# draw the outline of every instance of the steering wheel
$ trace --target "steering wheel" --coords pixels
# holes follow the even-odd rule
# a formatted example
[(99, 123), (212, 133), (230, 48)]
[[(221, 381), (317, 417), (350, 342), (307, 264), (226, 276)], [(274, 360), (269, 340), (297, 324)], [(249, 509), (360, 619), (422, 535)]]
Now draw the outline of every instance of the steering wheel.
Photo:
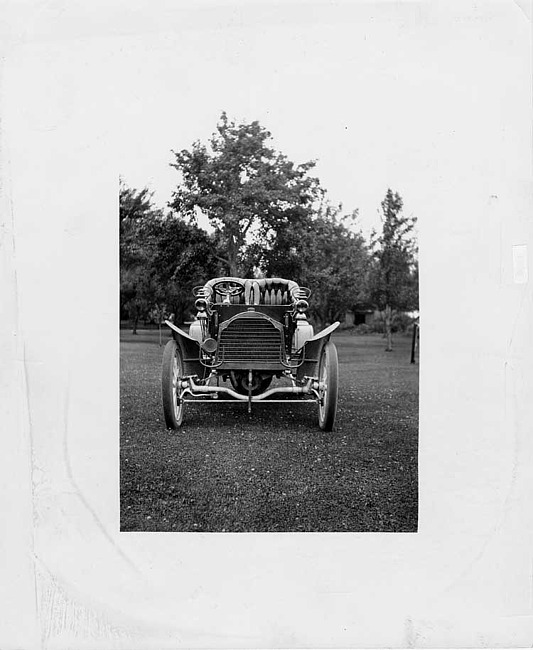
[(223, 296), (227, 297), (227, 298), (241, 295), (245, 290), (244, 283), (238, 281), (232, 280), (221, 280), (212, 285), (213, 291), (218, 293)]

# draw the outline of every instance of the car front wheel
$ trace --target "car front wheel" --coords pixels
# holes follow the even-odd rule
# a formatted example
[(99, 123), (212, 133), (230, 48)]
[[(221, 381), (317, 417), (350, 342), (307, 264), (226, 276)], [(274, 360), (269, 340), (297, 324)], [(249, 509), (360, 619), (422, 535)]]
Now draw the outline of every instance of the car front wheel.
[(162, 368), (162, 399), (165, 422), (168, 429), (178, 429), (182, 424), (183, 418), (184, 402), (179, 396), (181, 389), (181, 380), (184, 375), (183, 361), (181, 351), (175, 340), (169, 340), (164, 348)]
[(322, 350), (319, 366), (319, 382), (320, 382), (318, 411), (320, 428), (325, 431), (331, 431), (334, 426), (336, 415), (338, 396), (338, 357), (335, 345), (329, 340), (324, 346)]

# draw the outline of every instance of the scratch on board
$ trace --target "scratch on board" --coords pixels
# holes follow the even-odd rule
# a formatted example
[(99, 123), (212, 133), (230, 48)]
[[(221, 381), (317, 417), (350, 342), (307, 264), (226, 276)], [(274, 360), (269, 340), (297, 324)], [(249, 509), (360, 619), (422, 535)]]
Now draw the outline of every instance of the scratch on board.
[(40, 561), (40, 601), (42, 640), (44, 648), (59, 642), (61, 647), (80, 647), (93, 646), (96, 641), (106, 642), (104, 648), (124, 647), (124, 640), (132, 641), (129, 630), (109, 623), (104, 615), (93, 608), (89, 608), (81, 604), (63, 590), (51, 573)]
[(90, 514), (97, 527), (118, 554), (124, 561), (136, 574), (140, 574), (139, 569), (114, 540), (100, 520), (97, 514), (79, 487), (74, 476), (70, 459), (68, 439), (69, 406), (70, 402), (70, 371), (66, 379), (64, 406), (63, 450), (63, 454), (68, 477), (70, 482), (74, 489), (76, 494), (86, 509)]
[(516, 5), (529, 22), (531, 22), (531, 12), (532, 14), (531, 0), (514, 0)]

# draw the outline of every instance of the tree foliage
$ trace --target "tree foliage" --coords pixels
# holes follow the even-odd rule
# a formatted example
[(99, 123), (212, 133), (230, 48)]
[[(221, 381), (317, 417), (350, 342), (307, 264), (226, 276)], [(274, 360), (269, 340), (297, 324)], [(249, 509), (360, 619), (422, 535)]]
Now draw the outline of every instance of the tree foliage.
[(262, 248), (260, 267), (265, 275), (288, 277), (311, 289), (312, 293), (310, 314), (320, 327), (342, 319), (347, 308), (365, 297), (365, 282), (368, 259), (368, 250), (362, 234), (356, 228), (357, 212), (343, 216), (341, 206), (335, 207), (324, 203), (315, 215), (309, 217), (279, 231), (271, 248)]
[(152, 204), (151, 195), (147, 188), (140, 190), (129, 188), (121, 179), (119, 190), (120, 257), (120, 312), (127, 312), (133, 324), (133, 333), (136, 333), (138, 322), (152, 307), (159, 299), (157, 282), (151, 267), (156, 241), (150, 234), (149, 224), (158, 218), (159, 214)]
[(158, 243), (156, 254), (153, 261), (153, 267), (161, 287), (163, 302), (175, 315), (176, 322), (183, 323), (190, 315), (194, 300), (192, 293), (194, 286), (200, 285), (221, 272), (220, 265), (215, 256), (216, 248), (214, 238), (196, 225), (188, 223), (177, 215), (169, 214), (157, 223), (156, 228)]
[(121, 177), (119, 180), (119, 222), (122, 228), (127, 223), (131, 223), (140, 219), (154, 212), (154, 207), (152, 204), (152, 198), (153, 194), (146, 187), (141, 190), (137, 190), (128, 186)]
[(365, 283), (365, 276), (368, 259), (368, 250), (363, 237), (360, 232), (354, 230), (354, 216), (343, 217), (333, 215), (328, 217), (319, 215), (313, 222), (307, 238), (307, 249), (304, 253), (304, 266), (301, 281), (313, 291), (311, 313), (320, 325), (324, 326), (338, 320), (343, 321), (346, 310), (359, 301), (364, 300), (366, 288)]
[(122, 183), (120, 190), (120, 277), (121, 313), (126, 312), (132, 321), (135, 333), (139, 319), (147, 317), (154, 310), (160, 314), (173, 312), (178, 323), (185, 320), (192, 305), (192, 289), (195, 284), (200, 284), (219, 271), (213, 252), (213, 242), (206, 232), (172, 214), (165, 215), (151, 204), (151, 196), (146, 188), (140, 191), (129, 187)]
[[(284, 227), (307, 216), (312, 209), (313, 203), (321, 194), (318, 180), (308, 175), (315, 163), (311, 161), (297, 166), (270, 146), (271, 134), (257, 122), (237, 124), (222, 113), (215, 132), (207, 146), (196, 141), (190, 150), (174, 153), (175, 161), (172, 165), (181, 174), (181, 183), (176, 190), (169, 205), (180, 214), (194, 220), (198, 210), (207, 215), (216, 232), (219, 249), (218, 257), (230, 275), (240, 275), (255, 262), (250, 256), (249, 243), (269, 240)], [(257, 245), (250, 250), (258, 251)]]

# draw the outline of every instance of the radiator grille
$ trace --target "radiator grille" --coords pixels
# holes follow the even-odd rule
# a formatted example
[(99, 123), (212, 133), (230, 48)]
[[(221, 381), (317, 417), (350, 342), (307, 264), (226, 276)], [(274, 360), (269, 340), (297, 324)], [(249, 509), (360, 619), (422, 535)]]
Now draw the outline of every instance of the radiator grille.
[(279, 362), (282, 354), (282, 333), (269, 320), (259, 317), (251, 318), (237, 318), (221, 331), (219, 343), (219, 359), (224, 362)]

